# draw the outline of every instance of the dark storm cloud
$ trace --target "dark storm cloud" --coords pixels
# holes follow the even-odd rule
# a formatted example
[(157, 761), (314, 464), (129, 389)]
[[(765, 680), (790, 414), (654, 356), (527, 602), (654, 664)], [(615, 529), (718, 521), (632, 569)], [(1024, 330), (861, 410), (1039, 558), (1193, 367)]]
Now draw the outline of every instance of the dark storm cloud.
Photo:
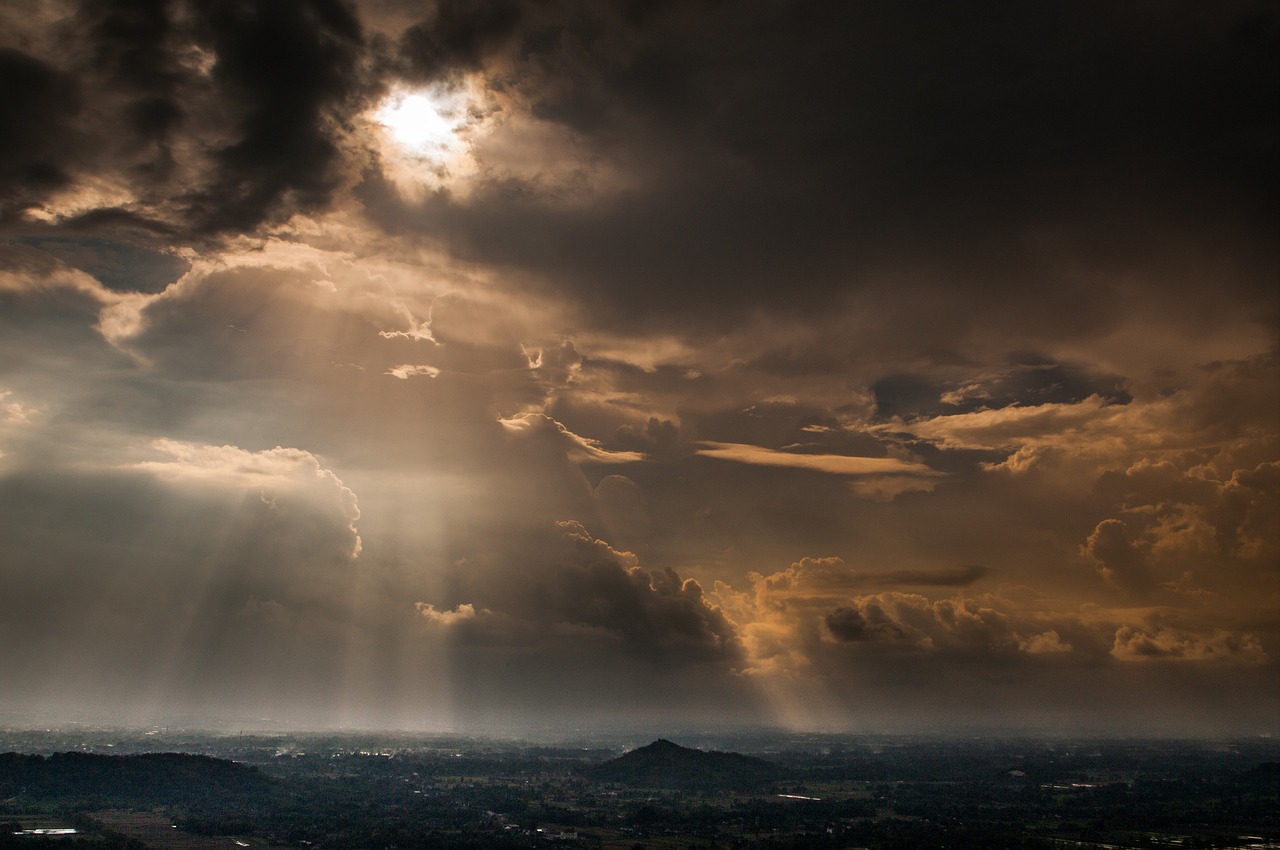
[(695, 324), (728, 321), (758, 306), (808, 315), (889, 277), (948, 280), (946, 293), (924, 284), (941, 317), (968, 298), (987, 304), (995, 323), (1026, 321), (1063, 334), (1104, 327), (1110, 318), (1083, 291), (1075, 266), (1124, 274), (1141, 254), (1163, 254), (1193, 233), (1197, 254), (1234, 254), (1245, 270), (1275, 267), (1266, 227), (1273, 222), (1277, 16), (1271, 4), (1122, 7), (1069, 4), (909, 10), (893, 4), (679, 4), (630, 15), (591, 3), (448, 2), (396, 14), (414, 21), (393, 36), (368, 39), (353, 7), (331, 0), (197, 4), (116, 0), (79, 6), (67, 64), (51, 55), (22, 57), (6, 110), (27, 115), (2, 158), (14, 162), (8, 184), (40, 194), (68, 180), (65, 146), (68, 70), (109, 97), (110, 131), (136, 138), (135, 149), (112, 154), (145, 196), (126, 212), (211, 234), (235, 234), (328, 208), (369, 162), (348, 144), (349, 120), (390, 84), (479, 72), (498, 90), (515, 91), (541, 121), (573, 131), (590, 160), (610, 163), (631, 177), (629, 187), (572, 209), (559, 203), (557, 190), (499, 177), (462, 199), (446, 193), (407, 203), (370, 171), (358, 193), (378, 222), (393, 232), (424, 230), (444, 238), (461, 254), (540, 271), (611, 322), (694, 321), (686, 306), (702, 307)]
[(235, 235), (287, 220), (295, 213), (327, 210), (337, 188), (354, 178), (345, 136), (352, 114), (362, 107), (364, 38), (354, 10), (338, 0), (195, 3), (160, 0), (112, 0), (80, 3), (46, 41), (32, 42), (31, 56), (6, 48), (0, 58), (6, 138), (0, 145), (6, 208), (18, 209), (57, 200), (54, 189), (76, 198), (74, 213), (58, 215), (85, 230), (173, 233), (210, 237)]
[(535, 603), (556, 613), (570, 622), (614, 630), (639, 647), (665, 648), (699, 654), (709, 653), (732, 659), (738, 651), (736, 635), (723, 614), (704, 602), (701, 586), (695, 581), (683, 579), (670, 569), (654, 573), (639, 569), (623, 569), (613, 557), (579, 532), (575, 540), (577, 559), (557, 581), (545, 584), (536, 580), (532, 592)]
[(0, 123), (5, 129), (0, 135), (0, 221), (11, 218), (50, 191), (66, 185), (70, 179), (66, 169), (67, 160), (78, 147), (70, 121), (78, 109), (78, 90), (71, 77), (38, 59), (15, 50), (0, 47)]
[[(1248, 3), (1207, 6), (1018, 5), (916, 8), (892, 4), (810, 4), (680, 8), (654, 14), (638, 30), (599, 12), (590, 37), (568, 30), (559, 38), (527, 41), (521, 83), (535, 100), (535, 114), (569, 127), (642, 178), (635, 188), (581, 209), (563, 209), (505, 183), (459, 204), (438, 196), (414, 211), (365, 188), (374, 211), (386, 225), (400, 229), (416, 215), (419, 227), (445, 234), (462, 253), (538, 268), (556, 276), (610, 319), (628, 323), (657, 315), (686, 322), (690, 305), (708, 309), (699, 319), (730, 318), (759, 304), (808, 313), (886, 276), (941, 277), (950, 291), (934, 291), (941, 317), (968, 298), (990, 304), (995, 322), (1031, 321), (1051, 334), (1104, 328), (1111, 319), (1070, 266), (1119, 274), (1187, 239), (1209, 253), (1235, 252), (1256, 270), (1275, 266), (1263, 222), (1274, 223), (1277, 24), (1274, 6)], [(970, 318), (956, 315), (959, 333)]]
[(515, 0), (445, 0), (430, 5), (428, 18), (407, 28), (400, 38), (398, 55), (408, 65), (409, 75), (416, 79), (430, 80), (462, 71), (478, 69), (485, 58), (517, 29), (525, 13), (524, 4)]
[(620, 552), (592, 536), (578, 522), (560, 522), (556, 531), (559, 541), (548, 540), (547, 532), (533, 530), (522, 539), (532, 545), (519, 572), (495, 568), (492, 564), (468, 563), (456, 580), (460, 587), (454, 594), (467, 596), (467, 600), (440, 606), (422, 603), (418, 611), (431, 623), (459, 629), (461, 638), (474, 641), (524, 644), (533, 639), (553, 646), (564, 639), (612, 644), (624, 653), (673, 665), (718, 661), (725, 665), (740, 661), (742, 650), (734, 628), (722, 611), (706, 601), (699, 582), (682, 578), (670, 569), (649, 572), (638, 565), (633, 554)]
[(171, 16), (174, 4), (166, 0), (105, 0), (105, 2), (81, 3), (76, 26), (87, 28), (92, 46), (91, 63), (95, 69), (105, 73), (114, 81), (127, 87), (154, 92), (174, 80), (175, 70), (168, 40), (173, 31)]
[(194, 195), (194, 217), (202, 229), (213, 232), (249, 230), (266, 221), (299, 210), (315, 210), (325, 206), (338, 183), (339, 149), (334, 138), (337, 106), (356, 89), (354, 74), (363, 33), (353, 11), (337, 0), (288, 0), (268, 3), (234, 2), (197, 6), (200, 18), (197, 30), (217, 54), (212, 76), (224, 95), (240, 109), (237, 140), (215, 152), (216, 170), (212, 182)]
[(184, 74), (174, 56), (176, 28), (172, 20), (174, 4), (167, 0), (107, 0), (107, 2), (84, 2), (79, 9), (76, 26), (84, 30), (91, 45), (90, 65), (108, 84), (130, 92), (132, 96), (123, 108), (128, 125), (141, 141), (164, 144), (171, 133), (182, 123), (185, 113), (178, 96), (178, 88)]

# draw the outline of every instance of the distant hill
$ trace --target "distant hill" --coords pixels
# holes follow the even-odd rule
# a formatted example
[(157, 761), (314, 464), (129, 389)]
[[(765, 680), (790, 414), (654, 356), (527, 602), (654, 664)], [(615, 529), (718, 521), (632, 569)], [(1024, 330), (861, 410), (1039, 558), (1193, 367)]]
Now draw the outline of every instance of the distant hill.
[(34, 799), (93, 799), (105, 801), (156, 804), (215, 798), (244, 798), (262, 794), (269, 788), (270, 781), (255, 768), (230, 761), (199, 755), (164, 753), (118, 756), (68, 752), (46, 757), (13, 753), (0, 754), (0, 799), (18, 796)]
[(1274, 762), (1265, 762), (1244, 773), (1241, 777), (1241, 781), (1264, 785), (1280, 785), (1280, 763)]
[(592, 768), (591, 776), (598, 781), (611, 782), (639, 787), (708, 790), (725, 789), (744, 790), (761, 786), (785, 778), (785, 771), (770, 762), (736, 753), (690, 749), (662, 739)]

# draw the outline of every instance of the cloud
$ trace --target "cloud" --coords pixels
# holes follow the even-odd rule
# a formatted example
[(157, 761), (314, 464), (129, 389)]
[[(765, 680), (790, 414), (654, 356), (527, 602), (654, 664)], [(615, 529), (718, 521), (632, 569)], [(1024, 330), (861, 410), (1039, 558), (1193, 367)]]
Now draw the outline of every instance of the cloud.
[[(980, 600), (957, 597), (931, 601), (921, 595), (890, 592), (853, 598), (851, 606), (836, 609), (823, 620), (835, 639), (844, 642), (878, 640), (924, 650), (959, 654), (1004, 655), (1020, 652), (1024, 644), (1008, 614)], [(859, 623), (862, 628), (850, 628)]]
[[(13, 392), (5, 389), (0, 389), (0, 438), (6, 438), (11, 434), (16, 434), (39, 418), (42, 412), (39, 408), (35, 408), (13, 397)], [(3, 443), (0, 443), (0, 460), (4, 459)]]
[(401, 364), (390, 369), (385, 373), (402, 380), (406, 380), (412, 376), (425, 376), (431, 378), (439, 377), (440, 369), (436, 367), (424, 364)]
[(1233, 471), (1229, 480), (1224, 483), (1222, 489), (1223, 506), (1215, 529), (1221, 537), (1226, 548), (1249, 560), (1263, 561), (1276, 558), (1280, 551), (1280, 460), (1260, 463), (1252, 469), (1238, 469)]
[(210, 48), (216, 56), (210, 78), (227, 95), (236, 99), (236, 139), (214, 150), (211, 182), (193, 194), (191, 212), (198, 229), (210, 232), (246, 231), (283, 214), (323, 207), (340, 184), (340, 150), (335, 141), (339, 104), (355, 90), (355, 69), (362, 36), (359, 23), (347, 6), (334, 0), (290, 0), (280, 3), (210, 7), (198, 13), (199, 24), (208, 35)]
[(608, 531), (610, 539), (620, 542), (624, 546), (646, 543), (652, 531), (652, 513), (643, 489), (630, 478), (620, 475), (608, 475), (601, 479), (592, 492), (603, 525)]
[(481, 644), (535, 642), (551, 653), (567, 652), (574, 644), (593, 644), (632, 656), (655, 659), (672, 666), (708, 663), (719, 665), (721, 675), (727, 675), (742, 653), (737, 634), (723, 612), (706, 598), (698, 581), (680, 577), (673, 569), (645, 570), (633, 553), (616, 550), (604, 540), (594, 537), (577, 521), (558, 522), (553, 546), (543, 530), (532, 531), (525, 542), (539, 541), (540, 547), (525, 554), (526, 565), (518, 575), (474, 559), (457, 566), (468, 574), (455, 593), (467, 594), (467, 601), (439, 607), (434, 603), (418, 602), (417, 612), (429, 622), (453, 628), (458, 639)]
[(1275, 555), (1276, 515), (1280, 508), (1280, 482), (1276, 481), (1275, 460), (1252, 464), (1259, 457), (1251, 451), (1239, 456), (1239, 443), (1188, 451), (1163, 452), (1154, 457), (1141, 457), (1125, 468), (1108, 471), (1099, 478), (1095, 491), (1100, 503), (1121, 516), (1099, 522), (1080, 550), (1098, 564), (1100, 574), (1110, 583), (1137, 595), (1165, 591), (1199, 596), (1228, 592), (1259, 577)]
[(946, 449), (984, 449), (1007, 450), (1033, 443), (1052, 442), (1060, 435), (1090, 427), (1105, 427), (1109, 421), (1123, 415), (1123, 406), (1110, 411), (1111, 403), (1095, 394), (1077, 403), (1050, 403), (1031, 406), (1016, 406), (947, 415), (910, 423), (895, 423), (887, 428), (905, 431), (934, 442)]
[(134, 292), (157, 293), (181, 277), (191, 266), (190, 262), (170, 251), (158, 250), (143, 245), (123, 243), (88, 237), (31, 236), (21, 240), (26, 244), (45, 252), (73, 267), (84, 271), (108, 289), (118, 292)]
[[(1221, 57), (1238, 51), (1266, 68), (1266, 41), (1238, 37), (1239, 9), (1202, 10), (1193, 17), (1150, 15), (1146, 24), (1166, 36), (1150, 67), (1113, 69), (1115, 105), (1097, 111), (1097, 76), (1083, 58), (1099, 45), (1137, 44), (1125, 15), (1022, 9), (1006, 24), (1028, 37), (1004, 39), (975, 62), (968, 46), (992, 35), (953, 13), (935, 9), (927, 39), (913, 16), (834, 6), (804, 17), (761, 4), (731, 15), (724, 7), (666, 8), (638, 18), (609, 9), (484, 4), (464, 14), (447, 7), (405, 34), (423, 74), (435, 77), (477, 69), (503, 81), (504, 110), (529, 110), (540, 122), (571, 132), (587, 161), (604, 159), (629, 176), (628, 189), (575, 210), (563, 208), (560, 189), (528, 180), (496, 180), (461, 199), (436, 195), (415, 210), (370, 199), (374, 216), (388, 229), (412, 227), (446, 238), (459, 254), (534, 270), (585, 303), (595, 318), (613, 327), (680, 324), (721, 331), (759, 308), (814, 317), (842, 308), (849, 293), (910, 290), (912, 299), (890, 333), (944, 350), (988, 329), (1025, 330), (1025, 340), (1087, 337), (1113, 326), (1117, 314), (1086, 294), (1097, 280), (1116, 280), (1134, 270), (1133, 253), (1115, 247), (1108, 237), (1124, 220), (1150, 222), (1129, 240), (1157, 250), (1184, 237), (1199, 245), (1220, 241), (1195, 214), (1177, 215), (1161, 201), (1161, 190), (1189, 199), (1242, 192), (1251, 214), (1236, 209), (1244, 226), (1252, 213), (1273, 217), (1252, 175), (1275, 175), (1261, 149), (1247, 144), (1269, 92), (1257, 78)], [(1232, 146), (1251, 167), (1234, 162), (1209, 178), (1186, 165), (1203, 144)], [(1231, 122), (1186, 122), (1176, 99), (1152, 95), (1174, 88), (1195, 103), (1231, 114)], [(921, 126), (943, 126), (963, 113), (973, 136), (920, 131)], [(848, 110), (831, 110), (819, 94), (837, 83), (850, 100)], [(1012, 91), (1000, 83), (1012, 66), (1024, 69), (1024, 85)], [(936, 279), (964, 280), (963, 295), (924, 283)], [(1011, 130), (1007, 118), (1015, 109), (1038, 117)], [(1118, 104), (1146, 103), (1141, 115)], [(1025, 280), (1041, 280), (1033, 299)], [(1232, 91), (1228, 106), (1212, 91)], [(590, 26), (563, 27), (569, 16)]]
[(307, 454), (288, 449), (255, 453), (229, 447), (170, 445), (156, 449), (165, 459), (112, 468), (60, 463), (55, 456), (39, 468), (23, 465), (0, 474), (0, 532), (6, 540), (6, 593), (0, 603), (0, 621), (7, 634), (24, 634), (23, 653), (8, 654), (0, 664), (6, 676), (20, 675), (27, 687), (9, 706), (65, 711), (60, 683), (67, 677), (77, 680), (83, 696), (123, 723), (151, 711), (209, 711), (211, 719), (224, 713), (332, 696), (345, 658), (363, 657), (360, 636), (371, 627), (358, 581), (356, 506), (352, 493)]
[(1111, 654), (1117, 660), (1130, 663), (1160, 661), (1205, 662), (1231, 664), (1261, 664), (1268, 658), (1257, 637), (1251, 634), (1233, 634), (1222, 630), (1208, 635), (1188, 635), (1171, 628), (1122, 626), (1116, 632)]
[(1095, 394), (1076, 401), (1012, 405), (963, 413), (926, 416), (908, 420), (899, 418), (873, 427), (877, 433), (903, 432), (949, 451), (968, 450), (996, 451), (1010, 454), (1004, 463), (989, 464), (988, 469), (1012, 472), (1025, 471), (1055, 455), (1109, 464), (1136, 462), (1144, 451), (1220, 450), (1224, 442), (1267, 431), (1276, 405), (1260, 391), (1278, 373), (1274, 354), (1268, 353), (1206, 366), (1197, 363), (1182, 378), (1187, 385), (1128, 401)]
[[(1043, 599), (1021, 602), (995, 593), (932, 596), (895, 590), (866, 593), (867, 578), (836, 559), (806, 559), (772, 575), (753, 574), (750, 590), (740, 592), (721, 582), (714, 591), (742, 635), (751, 673), (764, 677), (831, 675), (836, 668), (926, 670), (935, 658), (978, 668), (988, 665), (1075, 664), (1093, 668), (1111, 661), (1223, 659), (1246, 664), (1263, 663), (1268, 658), (1257, 635), (1243, 629), (1230, 630), (1194, 623), (1195, 616), (1169, 608), (1150, 615), (1135, 609), (1104, 610), (1086, 607), (1076, 611), (1045, 608)], [(1186, 621), (1182, 626), (1160, 624), (1176, 614)]]
[(1137, 593), (1148, 592), (1154, 588), (1154, 581), (1146, 562), (1146, 555), (1132, 543), (1127, 536), (1125, 522), (1109, 518), (1098, 524), (1088, 539), (1083, 551), (1100, 564), (1099, 572), (1102, 577), (1122, 588)]
[(701, 441), (696, 453), (701, 456), (754, 465), (803, 469), (845, 476), (864, 476), (907, 475), (919, 477), (935, 477), (941, 474), (920, 463), (885, 457), (856, 457), (843, 455), (803, 453), (775, 450), (753, 445)]
[(1022, 638), (1019, 642), (1019, 650), (1034, 655), (1048, 655), (1071, 652), (1073, 648), (1071, 644), (1063, 641), (1056, 630), (1051, 629), (1042, 633)]
[(349, 558), (357, 558), (361, 550), (361, 541), (355, 526), (360, 517), (355, 494), (329, 469), (325, 468), (317, 457), (305, 450), (277, 447), (266, 451), (252, 452), (233, 446), (200, 445), (165, 439), (153, 442), (153, 449), (167, 459), (135, 462), (131, 467), (148, 473), (161, 480), (179, 484), (193, 483), (202, 487), (212, 486), (260, 492), (264, 503), (274, 507), (276, 496), (301, 497), (323, 506), (346, 521), (346, 528), (350, 535)]
[(738, 591), (723, 583), (716, 584), (715, 595), (739, 629), (748, 653), (748, 670), (757, 677), (800, 677), (808, 681), (865, 665), (924, 670), (934, 658), (947, 658), (960, 665), (1029, 664), (1055, 659), (1094, 665), (1106, 655), (1107, 624), (1088, 623), (1078, 613), (1037, 610), (995, 594), (930, 596), (897, 590), (866, 593), (867, 586), (893, 583), (943, 586), (960, 581), (968, 582), (985, 573), (979, 569), (877, 573), (851, 569), (838, 558), (805, 559), (771, 575), (752, 574), (750, 590)]
[(336, 189), (354, 178), (343, 125), (358, 104), (360, 56), (365, 47), (359, 22), (348, 5), (332, 0), (290, 0), (277, 4), (244, 3), (187, 9), (171, 4), (81, 3), (58, 41), (28, 30), (34, 21), (17, 21), (34, 56), (6, 48), (0, 63), (9, 96), (1, 107), (22, 131), (9, 135), (8, 151), (0, 150), (0, 168), (12, 172), (3, 184), (22, 193), (5, 199), (10, 215), (21, 209), (46, 221), (73, 221), (86, 226), (211, 236), (241, 233), (326, 207)]
[(1142, 528), (1143, 537), (1153, 557), (1172, 564), (1218, 556), (1262, 563), (1275, 552), (1276, 511), (1280, 506), (1280, 461), (1265, 461), (1250, 467), (1232, 468), (1237, 462), (1221, 450), (1208, 464), (1203, 453), (1168, 456), (1160, 461), (1139, 460), (1122, 472), (1107, 473), (1100, 481), (1100, 490), (1125, 509), (1132, 523)]
[(823, 621), (828, 631), (837, 641), (848, 642), (881, 639), (897, 640), (904, 636), (902, 631), (885, 617), (879, 606), (870, 608), (871, 621), (856, 607), (838, 607), (824, 617)]
[(0, 411), (3, 415), (0, 422), (12, 425), (24, 425), (30, 423), (33, 417), (38, 415), (39, 411), (28, 406), (18, 400), (9, 400), (13, 394), (10, 390), (0, 390)]
[[(477, 615), (477, 611), (473, 605), (466, 603), (462, 603), (456, 606), (452, 610), (438, 611), (431, 604), (419, 602), (415, 606), (418, 613), (427, 622), (446, 628), (464, 621), (474, 619)], [(485, 610), (479, 613), (490, 613)]]
[(403, 331), (379, 331), (379, 336), (389, 339), (401, 338), (420, 341), (436, 342), (431, 329), (431, 317), (429, 313), (426, 319), (420, 321), (414, 317), (407, 307), (399, 305), (402, 313), (409, 326), (409, 330)]
[(478, 2), (461, 2), (450, 0), (431, 7), (428, 17), (404, 30), (399, 41), (399, 56), (407, 65), (407, 71), (415, 78), (430, 80), (455, 74), (462, 70), (475, 70), (481, 68), (484, 59), (516, 31), (526, 11), (525, 4), (508, 0), (482, 0)]
[(93, 327), (104, 340), (123, 353), (129, 353), (127, 341), (140, 327), (140, 312), (154, 296), (139, 292), (119, 292), (108, 288), (90, 274), (69, 266), (46, 252), (23, 245), (10, 245), (5, 269), (0, 266), (0, 292), (8, 291), (38, 310), (40, 302), (71, 296), (81, 299), (80, 309), (96, 317)]
[(556, 420), (539, 413), (529, 413), (498, 421), (506, 431), (522, 439), (535, 440), (562, 448), (570, 459), (579, 463), (629, 463), (643, 460), (644, 456), (638, 452), (622, 451), (612, 451), (602, 448), (598, 442), (572, 433)]
[(1021, 353), (1014, 356), (1010, 365), (984, 373), (966, 375), (960, 380), (939, 380), (938, 376), (923, 374), (895, 374), (882, 377), (872, 384), (871, 389), (875, 397), (877, 416), (884, 418), (898, 417), (905, 420), (997, 410), (1012, 407), (1037, 407), (1047, 404), (1074, 404), (1096, 396), (1110, 403), (1127, 403), (1133, 399), (1125, 388), (1125, 379), (1119, 375), (1100, 373), (1084, 364), (1059, 362), (1049, 357), (1033, 353)]
[(0, 118), (7, 130), (0, 144), (0, 220), (9, 219), (36, 205), (43, 196), (68, 184), (71, 180), (70, 166), (79, 146), (70, 124), (80, 106), (79, 92), (72, 77), (38, 58), (7, 47), (0, 47)]
[(883, 573), (875, 573), (870, 577), (877, 583), (907, 585), (938, 586), (967, 586), (989, 575), (990, 569), (979, 565), (965, 565), (950, 569), (928, 570), (901, 570)]
[(904, 569), (887, 571), (861, 568), (849, 565), (838, 557), (804, 558), (785, 569), (766, 576), (755, 576), (770, 593), (830, 593), (872, 586), (894, 585), (905, 586), (968, 586), (990, 575), (990, 569), (977, 565), (968, 565), (952, 568), (926, 569)]

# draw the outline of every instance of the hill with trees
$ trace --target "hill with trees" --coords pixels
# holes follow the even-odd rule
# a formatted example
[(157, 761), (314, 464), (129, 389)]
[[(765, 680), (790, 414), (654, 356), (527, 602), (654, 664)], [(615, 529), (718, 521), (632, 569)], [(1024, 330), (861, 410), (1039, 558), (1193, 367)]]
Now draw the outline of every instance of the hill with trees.
[(705, 751), (683, 747), (663, 738), (593, 768), (590, 775), (595, 780), (639, 787), (703, 790), (725, 789), (744, 790), (760, 787), (785, 778), (786, 774), (780, 767), (764, 760), (731, 752)]
[(172, 753), (155, 753), (119, 756), (76, 752), (57, 753), (47, 756), (10, 753), (0, 754), (0, 799), (14, 798), (95, 800), (105, 804), (171, 804), (229, 798), (243, 800), (262, 798), (268, 791), (272, 782), (255, 767), (209, 756)]

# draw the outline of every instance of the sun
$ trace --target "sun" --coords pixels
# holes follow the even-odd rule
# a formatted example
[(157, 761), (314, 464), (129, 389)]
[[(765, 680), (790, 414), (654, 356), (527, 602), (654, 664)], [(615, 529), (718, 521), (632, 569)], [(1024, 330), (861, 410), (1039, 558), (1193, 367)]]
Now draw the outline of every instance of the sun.
[(472, 149), (478, 135), (484, 132), (483, 115), (471, 86), (463, 85), (437, 88), (399, 88), (391, 92), (367, 114), (375, 132), (373, 140), (383, 172), (405, 198), (421, 198), (425, 193), (445, 188), (456, 194), (466, 193), (468, 180), (479, 170)]
[(425, 152), (436, 150), (444, 151), (457, 144), (456, 127), (441, 113), (441, 107), (425, 93), (411, 93), (390, 97), (375, 115), (376, 120), (384, 126), (392, 139), (409, 150)]

